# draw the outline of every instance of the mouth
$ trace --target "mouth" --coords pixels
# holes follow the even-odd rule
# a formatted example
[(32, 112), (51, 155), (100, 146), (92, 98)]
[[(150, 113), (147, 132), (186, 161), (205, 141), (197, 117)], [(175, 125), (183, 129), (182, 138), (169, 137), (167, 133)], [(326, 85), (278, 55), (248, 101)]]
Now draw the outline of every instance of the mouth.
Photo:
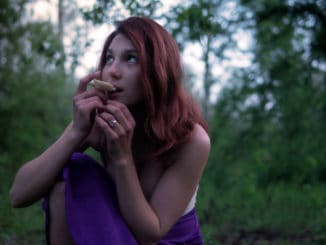
[(123, 92), (123, 89), (119, 87), (114, 86), (115, 88), (115, 90), (114, 91), (110, 91), (108, 94), (109, 99), (117, 99), (120, 93)]
[(114, 93), (122, 92), (124, 90), (120, 87), (115, 85), (113, 82), (109, 81), (107, 82), (112, 85), (114, 89), (115, 90), (109, 91), (109, 94)]
[(123, 91), (123, 89), (119, 87), (115, 86), (114, 85), (115, 89), (115, 90), (111, 92), (114, 93), (118, 93)]

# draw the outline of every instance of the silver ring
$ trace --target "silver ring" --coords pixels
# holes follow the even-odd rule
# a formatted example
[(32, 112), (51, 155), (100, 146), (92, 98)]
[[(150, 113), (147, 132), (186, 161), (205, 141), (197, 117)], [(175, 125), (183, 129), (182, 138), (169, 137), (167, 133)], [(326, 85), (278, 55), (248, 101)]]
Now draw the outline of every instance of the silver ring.
[(117, 120), (113, 119), (113, 120), (108, 121), (109, 126), (112, 128), (117, 124)]

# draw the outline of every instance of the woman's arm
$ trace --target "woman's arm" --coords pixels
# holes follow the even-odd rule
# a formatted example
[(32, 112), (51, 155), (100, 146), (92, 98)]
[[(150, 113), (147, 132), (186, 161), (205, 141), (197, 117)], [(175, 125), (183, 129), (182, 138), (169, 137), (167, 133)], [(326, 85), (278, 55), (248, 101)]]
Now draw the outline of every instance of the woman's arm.
[(199, 183), (202, 173), (207, 161), (210, 148), (210, 144), (209, 139), (205, 131), (197, 125), (190, 140), (185, 144), (179, 153), (177, 161), (167, 169), (159, 181), (149, 201), (147, 201), (142, 191), (136, 171), (133, 164), (128, 164), (115, 168), (115, 177), (120, 207), (125, 218), (139, 241), (145, 244), (157, 242), (162, 238), (181, 216), (194, 193)]
[[(74, 109), (73, 120), (55, 143), (33, 160), (23, 165), (18, 171), (14, 180), (10, 193), (10, 199), (13, 207), (24, 207), (29, 205), (36, 201), (47, 193), (47, 192), (55, 182), (58, 175), (64, 166), (68, 161), (72, 153), (81, 147), (81, 143), (86, 139), (93, 125), (94, 119), (93, 115), (97, 109), (101, 109), (104, 104), (103, 102), (107, 99), (104, 94), (97, 90), (87, 90), (87, 85), (93, 78), (98, 78), (100, 74), (99, 72), (95, 72), (80, 80), (74, 99), (73, 107)], [(90, 138), (94, 138), (92, 134)]]
[[(179, 151), (176, 161), (166, 170), (156, 186), (150, 200), (147, 201), (142, 190), (130, 149), (131, 140), (133, 131), (134, 123), (130, 115), (124, 106), (112, 101), (106, 108), (107, 113), (100, 114), (96, 119), (106, 135), (107, 149), (107, 159), (109, 171), (113, 176), (117, 190), (120, 209), (127, 223), (139, 242), (145, 244), (154, 243), (162, 238), (181, 216), (196, 189), (207, 161), (210, 149), (210, 141), (208, 136), (202, 127), (196, 125), (190, 139)], [(119, 122), (112, 129), (109, 125), (109, 121), (115, 119)]]
[(69, 159), (72, 153), (79, 145), (84, 135), (82, 135), (73, 129), (72, 124), (69, 125), (57, 141), (38, 157), (23, 165), (18, 171), (16, 175), (10, 191), (10, 198), (12, 206), (16, 208), (28, 206), (38, 200), (47, 193), (50, 187), (55, 183), (57, 176)]

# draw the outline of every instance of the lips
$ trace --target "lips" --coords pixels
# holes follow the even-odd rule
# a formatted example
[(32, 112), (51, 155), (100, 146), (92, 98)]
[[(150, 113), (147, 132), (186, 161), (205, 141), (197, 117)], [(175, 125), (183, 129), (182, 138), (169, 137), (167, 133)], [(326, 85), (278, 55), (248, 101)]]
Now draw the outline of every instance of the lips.
[(115, 88), (116, 90), (111, 92), (108, 94), (109, 98), (109, 99), (114, 100), (118, 98), (120, 93), (124, 90), (123, 89), (119, 87), (114, 86), (116, 87)]
[(113, 92), (116, 93), (118, 93), (123, 91), (123, 89), (119, 87), (115, 86), (113, 86), (117, 89)]
[(112, 93), (118, 93), (123, 91), (123, 89), (118, 86), (115, 85), (114, 82), (110, 81), (107, 82), (111, 84), (114, 86), (115, 90), (113, 91), (108, 92), (111, 94)]

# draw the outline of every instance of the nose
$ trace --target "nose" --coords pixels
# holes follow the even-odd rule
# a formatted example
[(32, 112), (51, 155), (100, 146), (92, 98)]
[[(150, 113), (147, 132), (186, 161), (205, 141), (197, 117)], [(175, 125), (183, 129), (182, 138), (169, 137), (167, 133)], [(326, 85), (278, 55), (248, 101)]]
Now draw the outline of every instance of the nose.
[(121, 74), (122, 76), (119, 64), (119, 61), (115, 61), (111, 63), (109, 67), (109, 74), (113, 79), (117, 79), (121, 78)]

